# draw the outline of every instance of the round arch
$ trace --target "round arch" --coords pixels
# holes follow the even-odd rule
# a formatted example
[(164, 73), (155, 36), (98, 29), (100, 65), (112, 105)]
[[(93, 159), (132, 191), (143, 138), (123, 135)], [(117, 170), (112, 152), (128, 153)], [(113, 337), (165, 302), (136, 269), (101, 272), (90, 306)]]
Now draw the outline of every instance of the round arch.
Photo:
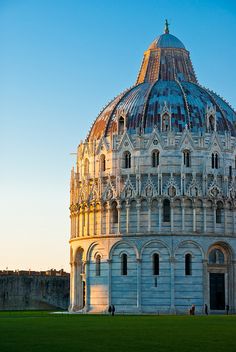
[[(202, 247), (196, 242), (192, 240), (184, 240), (177, 244), (178, 245), (174, 248), (173, 255), (174, 253), (174, 257), (176, 253), (178, 249), (179, 249), (185, 245), (186, 244), (191, 244), (195, 246), (200, 250), (202, 257), (203, 259), (205, 256), (204, 251)], [(188, 250), (186, 249), (186, 251), (190, 251)]]
[(73, 254), (73, 258), (74, 262), (78, 264), (77, 258), (78, 260), (78, 255), (81, 254), (81, 260), (84, 261), (85, 259), (85, 251), (83, 247), (80, 246), (76, 248), (73, 252), (74, 256)]
[(171, 254), (171, 252), (168, 246), (164, 241), (158, 240), (151, 240), (147, 242), (142, 246), (140, 253), (140, 259), (142, 259), (144, 249), (148, 246), (152, 244), (160, 244), (167, 249), (169, 257)]
[(109, 259), (110, 261), (113, 255), (113, 253), (116, 247), (121, 244), (126, 244), (132, 247), (133, 248), (136, 255), (136, 259), (139, 259), (140, 257), (139, 252), (136, 245), (132, 242), (127, 240), (119, 240), (119, 241), (112, 245), (112, 246), (109, 251)]
[(215, 248), (219, 248), (219, 249), (223, 250), (224, 254), (226, 255), (227, 261), (232, 260), (235, 258), (235, 255), (233, 250), (230, 244), (224, 241), (219, 241), (212, 243), (208, 248), (205, 259), (208, 260), (209, 255), (211, 251)]

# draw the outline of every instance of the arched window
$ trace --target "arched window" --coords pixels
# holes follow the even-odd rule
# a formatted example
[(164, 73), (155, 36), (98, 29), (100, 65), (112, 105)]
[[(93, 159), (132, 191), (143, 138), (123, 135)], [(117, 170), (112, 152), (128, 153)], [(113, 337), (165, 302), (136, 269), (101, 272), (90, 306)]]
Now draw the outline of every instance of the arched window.
[(159, 152), (160, 151), (156, 150), (152, 152), (152, 167), (155, 167), (159, 166)]
[(119, 223), (118, 222), (118, 214), (117, 205), (115, 201), (112, 205), (112, 222), (115, 224)]
[(215, 153), (215, 169), (218, 169), (219, 167), (219, 158), (217, 153)]
[(185, 257), (185, 275), (192, 275), (192, 258), (191, 254), (186, 254)]
[(124, 132), (124, 118), (121, 116), (119, 119), (119, 123), (118, 132), (119, 134), (123, 134)]
[(89, 173), (89, 160), (86, 158), (84, 162), (84, 174), (86, 177)]
[(191, 165), (191, 160), (190, 151), (188, 150), (186, 150), (183, 152), (184, 164), (186, 167), (190, 167)]
[(211, 159), (212, 168), (214, 168), (215, 164), (215, 158), (213, 153), (212, 152)]
[(101, 257), (102, 256), (98, 255), (96, 257), (96, 276), (100, 276), (101, 274)]
[(152, 258), (153, 264), (153, 275), (159, 275), (159, 255), (156, 253), (154, 253)]
[(232, 178), (232, 166), (229, 166), (229, 177)]
[(209, 264), (224, 264), (225, 261), (224, 254), (220, 249), (213, 249), (209, 254)]
[(212, 153), (211, 160), (212, 168), (214, 169), (218, 169), (219, 167), (219, 157), (217, 153)]
[(166, 222), (170, 222), (170, 201), (167, 199), (166, 198), (163, 202), (163, 221)]
[(216, 223), (220, 223), (218, 224), (222, 223), (222, 205), (219, 201), (217, 204), (216, 211)]
[(163, 132), (171, 130), (170, 129), (170, 117), (166, 112), (162, 117), (162, 130)]
[(126, 276), (127, 274), (127, 254), (123, 253), (121, 256), (121, 275)]
[(106, 171), (106, 158), (104, 154), (103, 153), (100, 157), (100, 171), (102, 172)]
[(131, 168), (131, 153), (128, 151), (127, 150), (124, 154), (124, 166), (127, 170), (127, 168)]

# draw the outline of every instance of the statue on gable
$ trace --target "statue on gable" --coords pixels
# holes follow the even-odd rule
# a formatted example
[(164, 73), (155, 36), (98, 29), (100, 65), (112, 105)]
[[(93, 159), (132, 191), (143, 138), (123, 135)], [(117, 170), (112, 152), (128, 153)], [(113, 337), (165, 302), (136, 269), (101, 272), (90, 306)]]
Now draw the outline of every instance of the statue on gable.
[(131, 198), (132, 196), (132, 190), (129, 186), (126, 190), (125, 194), (126, 198)]
[(151, 185), (148, 185), (146, 188), (146, 196), (148, 197), (152, 197), (153, 193), (153, 189), (152, 189)]

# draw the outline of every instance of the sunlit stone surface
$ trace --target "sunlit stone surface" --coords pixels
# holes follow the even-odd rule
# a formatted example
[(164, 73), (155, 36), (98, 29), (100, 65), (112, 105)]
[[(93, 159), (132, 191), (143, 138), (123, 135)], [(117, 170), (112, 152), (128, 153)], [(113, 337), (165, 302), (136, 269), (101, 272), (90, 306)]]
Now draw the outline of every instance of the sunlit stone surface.
[(145, 53), (136, 84), (119, 95), (104, 108), (95, 121), (85, 141), (78, 146), (76, 167), (72, 169), (70, 190), (71, 232), (71, 280), (70, 311), (99, 312), (107, 311), (109, 305), (114, 304), (117, 312), (132, 312), (175, 313), (186, 312), (193, 303), (201, 314), (205, 303), (211, 311), (222, 311), (228, 304), (233, 311), (236, 303), (235, 276), (236, 224), (235, 219), (236, 113), (224, 100), (198, 83), (188, 52), (180, 40), (169, 33), (168, 23), (166, 23), (165, 32), (154, 41)]

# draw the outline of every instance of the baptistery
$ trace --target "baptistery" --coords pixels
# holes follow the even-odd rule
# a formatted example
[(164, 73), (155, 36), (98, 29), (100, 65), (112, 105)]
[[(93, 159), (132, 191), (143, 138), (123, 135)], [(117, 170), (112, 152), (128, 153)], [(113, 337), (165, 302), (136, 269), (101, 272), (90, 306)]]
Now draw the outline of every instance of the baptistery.
[(163, 33), (154, 40), (145, 52), (135, 84), (117, 96), (98, 114), (85, 140), (78, 145), (76, 167), (72, 169), (70, 188), (70, 214), (71, 222), (70, 255), (71, 270), (70, 311), (79, 312), (105, 312), (112, 303), (119, 313), (185, 313), (194, 303), (197, 313), (201, 314), (206, 303), (211, 312), (224, 311), (227, 305), (233, 312), (236, 305), (236, 223), (235, 217), (236, 121), (236, 112), (223, 98), (199, 84), (188, 52), (183, 43), (170, 33), (167, 21)]

